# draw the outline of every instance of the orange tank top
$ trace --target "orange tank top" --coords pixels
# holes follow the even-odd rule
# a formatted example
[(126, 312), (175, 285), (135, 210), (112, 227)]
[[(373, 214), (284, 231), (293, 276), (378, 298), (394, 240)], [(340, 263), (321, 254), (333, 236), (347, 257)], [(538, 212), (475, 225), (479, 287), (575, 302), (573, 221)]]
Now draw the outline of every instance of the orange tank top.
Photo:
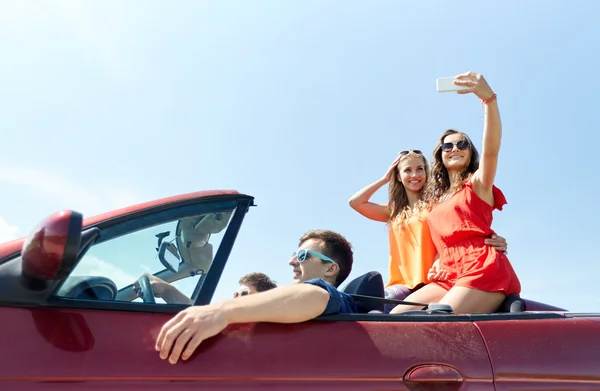
[(386, 286), (401, 284), (410, 289), (412, 289), (421, 283), (427, 283), (427, 274), (434, 262), (437, 252), (434, 244), (432, 240), (427, 221), (427, 211), (425, 210), (418, 215), (411, 216), (406, 224), (401, 226), (395, 221), (390, 222), (388, 229), (389, 235), (390, 258), (389, 261), (389, 281)]

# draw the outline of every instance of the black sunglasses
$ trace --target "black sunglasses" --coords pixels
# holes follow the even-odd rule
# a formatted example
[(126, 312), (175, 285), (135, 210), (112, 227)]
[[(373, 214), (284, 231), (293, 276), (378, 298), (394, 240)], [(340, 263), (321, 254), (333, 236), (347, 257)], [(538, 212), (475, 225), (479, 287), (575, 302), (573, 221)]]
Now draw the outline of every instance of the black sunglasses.
[(460, 142), (454, 143), (450, 142), (446, 142), (441, 145), (441, 149), (444, 151), (452, 151), (455, 145), (459, 150), (464, 150), (468, 148), (469, 146), (469, 141), (465, 140), (461, 140)]
[(411, 152), (413, 152), (420, 155), (424, 154), (419, 150), (414, 149), (416, 150), (404, 150), (399, 152), (400, 157), (401, 156), (404, 156)]
[(248, 295), (250, 295), (250, 291), (246, 290), (242, 290), (241, 292), (235, 292), (233, 296), (234, 296), (234, 298), (240, 297)]

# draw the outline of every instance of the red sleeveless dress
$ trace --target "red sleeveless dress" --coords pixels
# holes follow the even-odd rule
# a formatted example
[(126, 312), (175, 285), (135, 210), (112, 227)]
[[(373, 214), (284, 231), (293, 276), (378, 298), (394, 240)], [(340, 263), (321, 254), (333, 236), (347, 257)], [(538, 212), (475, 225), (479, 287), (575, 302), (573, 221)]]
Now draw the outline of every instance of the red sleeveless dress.
[(495, 233), (491, 228), (493, 218), (492, 213), (494, 209), (501, 210), (507, 202), (502, 192), (497, 187), (493, 187), (494, 206), (492, 207), (474, 192), (471, 181), (467, 179), (463, 188), (448, 199), (435, 205), (428, 216), (428, 222), (433, 241), (440, 255), (440, 266), (448, 271), (449, 276), (447, 281), (437, 281), (433, 282), (448, 290), (455, 285), (491, 292), (502, 292), (506, 295), (513, 294), (520, 294), (521, 288), (520, 282), (506, 255), (489, 246), (484, 244), (484, 240)]

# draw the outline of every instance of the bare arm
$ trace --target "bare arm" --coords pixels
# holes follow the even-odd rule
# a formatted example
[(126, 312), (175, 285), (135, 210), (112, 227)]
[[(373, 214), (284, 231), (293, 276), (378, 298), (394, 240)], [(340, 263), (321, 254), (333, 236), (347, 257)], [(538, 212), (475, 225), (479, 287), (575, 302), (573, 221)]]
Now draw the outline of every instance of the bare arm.
[(250, 295), (243, 297), (239, 300), (230, 300), (223, 303), (222, 308), (226, 315), (228, 324), (254, 322), (297, 323), (312, 319), (320, 315), (325, 309), (329, 300), (329, 295), (326, 290), (314, 285), (299, 283), (274, 289), (255, 295)]
[[(146, 275), (149, 279), (153, 291), (155, 296), (162, 299), (169, 304), (186, 304), (190, 305), (193, 304), (192, 300), (180, 291), (174, 286), (167, 282), (149, 273), (146, 272), (142, 275)], [(140, 298), (140, 290), (138, 281), (136, 280), (133, 285), (133, 292)]]
[(292, 285), (275, 288), (271, 290), (259, 293), (204, 306), (192, 306), (182, 311), (165, 324), (160, 331), (155, 347), (162, 359), (169, 358), (170, 363), (175, 364), (180, 357), (184, 360), (188, 359), (202, 341), (219, 333), (230, 324), (257, 322), (296, 323), (312, 319), (320, 315), (325, 311), (330, 299), (329, 293), (323, 288), (309, 284), (300, 283)]
[(475, 178), (479, 183), (484, 192), (491, 192), (494, 182), (497, 169), (498, 158), (501, 144), (502, 128), (500, 116), (496, 97), (494, 100), (486, 104), (484, 128), (483, 134), (482, 151), (479, 168), (475, 174)]
[(378, 204), (369, 201), (373, 194), (383, 186), (390, 181), (386, 178), (381, 178), (360, 190), (351, 197), (348, 204), (355, 210), (363, 216), (376, 221), (387, 222), (389, 218), (389, 213), (387, 205)]
[(163, 291), (160, 297), (168, 304), (186, 304), (190, 305), (193, 304), (192, 300), (189, 298), (175, 287), (169, 284)]
[(363, 216), (376, 221), (387, 222), (389, 219), (389, 211), (387, 205), (378, 204), (369, 201), (373, 194), (383, 186), (388, 183), (395, 177), (398, 163), (400, 157), (397, 157), (390, 166), (383, 177), (360, 190), (351, 197), (348, 204), (355, 210)]
[(471, 72), (466, 73), (458, 76), (454, 84), (470, 87), (470, 88), (457, 92), (461, 94), (473, 93), (486, 102), (482, 149), (479, 168), (474, 174), (472, 178), (474, 192), (493, 206), (494, 201), (492, 191), (497, 169), (498, 158), (501, 144), (502, 128), (500, 116), (497, 101), (494, 93), (482, 75)]

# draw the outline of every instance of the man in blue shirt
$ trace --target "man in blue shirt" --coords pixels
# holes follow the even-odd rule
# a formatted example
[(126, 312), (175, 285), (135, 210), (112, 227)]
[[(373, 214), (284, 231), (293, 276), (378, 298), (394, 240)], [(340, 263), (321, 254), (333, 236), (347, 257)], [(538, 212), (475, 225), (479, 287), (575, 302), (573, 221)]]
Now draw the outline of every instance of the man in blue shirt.
[(300, 238), (298, 251), (294, 253), (289, 263), (293, 268), (293, 281), (297, 283), (305, 283), (320, 287), (329, 293), (329, 301), (327, 307), (321, 315), (356, 312), (356, 307), (353, 298), (337, 289), (346, 279), (351, 272), (353, 261), (353, 253), (350, 243), (341, 235), (335, 232), (327, 230), (313, 230), (306, 233)]
[(254, 322), (294, 323), (306, 321), (322, 315), (357, 312), (356, 305), (352, 297), (336, 288), (348, 277), (352, 269), (353, 255), (350, 243), (340, 234), (326, 230), (314, 230), (306, 233), (300, 239), (299, 246), (289, 263), (293, 268), (293, 279), (295, 284), (275, 288), (268, 291), (202, 306), (192, 306), (180, 312), (163, 326), (159, 334), (155, 347), (160, 353), (161, 359), (167, 359), (174, 365), (179, 359), (187, 360), (202, 341), (219, 333), (230, 324)]

